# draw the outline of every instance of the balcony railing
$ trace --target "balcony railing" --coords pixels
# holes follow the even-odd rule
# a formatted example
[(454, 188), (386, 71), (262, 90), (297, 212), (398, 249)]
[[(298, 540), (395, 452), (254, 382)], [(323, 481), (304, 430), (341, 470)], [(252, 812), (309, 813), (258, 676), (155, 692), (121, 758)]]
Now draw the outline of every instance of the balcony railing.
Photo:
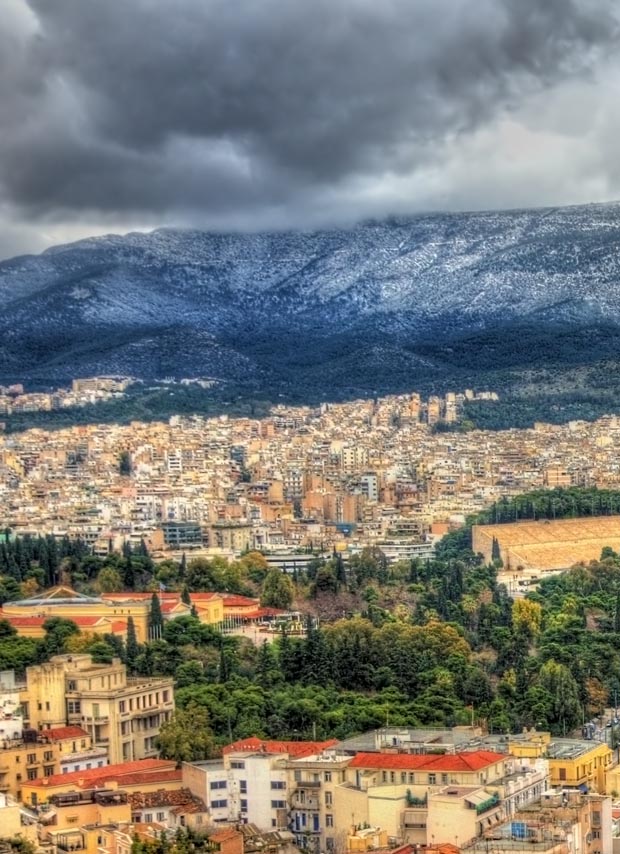
[(320, 805), (317, 799), (302, 799), (297, 796), (293, 796), (291, 800), (291, 805), (293, 809), (300, 810), (306, 810), (315, 811), (320, 809)]
[(500, 803), (500, 799), (499, 795), (495, 794), (486, 800), (481, 803), (476, 805), (476, 811), (477, 815), (478, 815), (491, 809), (498, 805)]

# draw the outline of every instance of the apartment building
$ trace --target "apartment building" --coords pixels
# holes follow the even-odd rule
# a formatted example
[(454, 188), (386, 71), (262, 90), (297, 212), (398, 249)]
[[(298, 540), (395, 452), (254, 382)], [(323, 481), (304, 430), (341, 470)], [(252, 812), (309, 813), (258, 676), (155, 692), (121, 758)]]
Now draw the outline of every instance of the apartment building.
[(289, 769), (286, 764), (288, 760), (321, 753), (336, 742), (288, 742), (264, 741), (257, 738), (248, 738), (225, 747), (223, 760), (183, 763), (183, 782), (195, 795), (206, 803), (212, 823), (221, 823), (242, 821), (251, 823), (264, 830), (288, 830), (290, 822), (290, 798), (291, 786)]
[(39, 808), (43, 805), (52, 802), (54, 797), (106, 789), (124, 791), (129, 796), (137, 792), (152, 792), (164, 789), (170, 791), (182, 789), (181, 771), (173, 760), (144, 759), (88, 770), (54, 775), (26, 782), (22, 785), (22, 801), (27, 805)]
[[(183, 764), (183, 784), (206, 803), (212, 823), (248, 821), (265, 830), (290, 830), (298, 847), (313, 853), (343, 850), (349, 829), (380, 828), (390, 839), (421, 846), (429, 845), (434, 838), (456, 845), (481, 834), (547, 791), (550, 774), (545, 760), (535, 760), (532, 765), (507, 754), (484, 750), (450, 751), (449, 740), (466, 743), (468, 732), (410, 731), (411, 738), (423, 740), (411, 754), (383, 746), (389, 731), (383, 730), (341, 743), (266, 742), (252, 737), (225, 747), (223, 759)], [(431, 744), (443, 740), (445, 753), (431, 751)], [(358, 748), (381, 742), (372, 752)]]
[(93, 751), (91, 738), (88, 733), (78, 726), (67, 726), (39, 732), (27, 729), (18, 736), (0, 741), (0, 792), (9, 794), (17, 799), (21, 799), (23, 786), (29, 782), (47, 778), (61, 773), (67, 765), (66, 761), (68, 757), (79, 757), (78, 761), (86, 767), (101, 768), (108, 764), (107, 751)]
[(484, 854), (491, 851), (495, 854), (529, 854), (534, 851), (540, 854), (606, 854), (615, 850), (612, 838), (612, 809), (611, 798), (598, 795), (588, 795), (578, 791), (557, 789), (549, 791), (537, 802), (524, 807), (508, 822), (500, 824), (480, 838), (471, 840), (461, 847), (463, 854)]
[(87, 731), (95, 748), (107, 748), (110, 763), (116, 763), (157, 756), (155, 741), (162, 723), (170, 718), (174, 710), (173, 680), (165, 678), (128, 677), (126, 667), (118, 658), (110, 664), (95, 664), (89, 654), (55, 656), (48, 662), (27, 668), (27, 681), (21, 695), (25, 721), (31, 729), (43, 730), (66, 725), (79, 725)]

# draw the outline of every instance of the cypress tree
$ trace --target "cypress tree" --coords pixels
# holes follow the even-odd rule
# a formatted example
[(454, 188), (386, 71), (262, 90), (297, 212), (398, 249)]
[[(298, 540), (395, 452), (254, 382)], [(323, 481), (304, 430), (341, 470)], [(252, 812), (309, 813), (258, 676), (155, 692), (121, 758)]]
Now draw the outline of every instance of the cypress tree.
[(127, 622), (126, 658), (127, 665), (130, 671), (134, 672), (136, 660), (139, 653), (139, 649), (133, 617), (129, 615)]
[(151, 606), (148, 623), (149, 629), (149, 635), (151, 639), (155, 639), (160, 638), (163, 630), (163, 617), (159, 598), (156, 593), (153, 593), (151, 601)]

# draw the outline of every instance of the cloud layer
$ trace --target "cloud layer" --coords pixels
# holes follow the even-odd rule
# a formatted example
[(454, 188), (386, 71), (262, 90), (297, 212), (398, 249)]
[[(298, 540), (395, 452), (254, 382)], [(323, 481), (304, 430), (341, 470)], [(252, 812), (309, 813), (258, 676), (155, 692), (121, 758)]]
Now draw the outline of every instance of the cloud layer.
[(613, 58), (619, 31), (614, 0), (368, 0), (162, 0), (5, 0), (0, 44), (0, 257), (89, 232), (173, 223), (225, 229), (320, 225), (431, 208), (480, 208), (604, 199), (620, 194), (620, 168), (615, 151), (618, 71)]

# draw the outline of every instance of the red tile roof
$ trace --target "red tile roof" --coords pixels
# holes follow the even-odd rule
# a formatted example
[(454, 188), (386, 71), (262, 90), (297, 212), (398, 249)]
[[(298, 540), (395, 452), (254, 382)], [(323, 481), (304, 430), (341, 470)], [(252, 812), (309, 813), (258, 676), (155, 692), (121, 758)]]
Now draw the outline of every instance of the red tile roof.
[(276, 754), (286, 754), (293, 757), (299, 758), (319, 753), (336, 744), (338, 740), (332, 740), (321, 742), (299, 741), (267, 741), (254, 737), (243, 739), (224, 747), (223, 752), (225, 754), (238, 752)]
[(286, 614), (287, 612), (281, 609), (265, 607), (261, 607), (251, 612), (245, 612), (238, 616), (250, 619), (257, 619), (272, 616), (278, 616)]
[[(151, 772), (137, 772), (113, 778), (117, 780), (120, 788), (128, 786), (143, 785), (155, 783), (168, 784), (182, 782), (182, 770), (175, 768)], [(109, 776), (105, 776), (97, 777), (90, 781), (88, 788), (98, 788), (105, 787), (110, 781)], [(106, 768), (102, 768), (98, 771), (103, 772)], [(68, 775), (60, 775), (65, 777)]]
[(259, 605), (259, 598), (252, 598), (240, 595), (232, 594), (225, 594), (223, 597), (223, 601), (224, 607), (230, 608), (233, 607), (255, 607)]
[(176, 771), (176, 765), (173, 761), (156, 759), (139, 760), (105, 766), (105, 767), (54, 775), (28, 782), (29, 786), (40, 788), (52, 787), (66, 784), (68, 788), (89, 788), (115, 780), (121, 783), (129, 783), (129, 778), (138, 774), (143, 775), (150, 781), (157, 781), (160, 774)]
[(399, 753), (395, 754), (387, 753), (359, 753), (354, 756), (349, 766), (353, 768), (419, 770), (455, 772), (464, 771), (477, 771), (506, 759), (506, 755), (487, 751), (474, 751), (454, 754), (415, 754)]
[(225, 828), (209, 835), (209, 840), (217, 843), (221, 843), (242, 836), (242, 834), (237, 830), (233, 828)]
[(89, 734), (79, 726), (67, 726), (63, 727), (58, 727), (46, 730), (44, 730), (41, 734), (53, 741), (57, 741), (67, 739), (73, 739), (89, 737)]

